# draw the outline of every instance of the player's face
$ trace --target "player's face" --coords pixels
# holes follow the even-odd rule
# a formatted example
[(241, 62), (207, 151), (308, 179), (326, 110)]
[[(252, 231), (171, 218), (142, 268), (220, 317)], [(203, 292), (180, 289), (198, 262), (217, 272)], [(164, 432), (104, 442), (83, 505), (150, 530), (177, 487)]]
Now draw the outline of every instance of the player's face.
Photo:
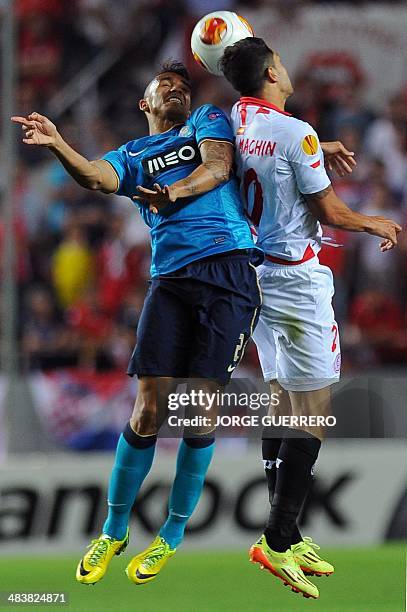
[(278, 77), (278, 82), (280, 91), (288, 97), (293, 94), (293, 87), (289, 76), (287, 70), (283, 64), (280, 57), (278, 53), (274, 53), (274, 58), (273, 56), (275, 66), (274, 70)]
[(177, 74), (168, 72), (170, 73), (164, 73), (156, 77), (150, 84), (147, 89), (144, 102), (147, 102), (147, 107), (142, 109), (146, 112), (150, 112), (164, 119), (176, 122), (183, 122), (189, 117), (191, 106), (191, 92), (188, 84), (183, 77)]

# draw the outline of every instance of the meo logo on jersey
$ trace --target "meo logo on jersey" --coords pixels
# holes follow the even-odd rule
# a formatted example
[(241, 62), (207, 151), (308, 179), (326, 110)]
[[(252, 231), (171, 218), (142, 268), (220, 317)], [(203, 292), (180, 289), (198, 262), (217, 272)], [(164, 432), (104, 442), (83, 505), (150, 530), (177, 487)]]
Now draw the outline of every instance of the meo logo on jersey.
[(314, 135), (310, 134), (305, 137), (302, 141), (301, 146), (304, 153), (311, 156), (316, 154), (318, 150), (318, 141), (316, 137)]
[(142, 163), (143, 169), (145, 173), (153, 177), (167, 170), (172, 166), (183, 165), (189, 165), (197, 156), (200, 164), (200, 154), (195, 141), (191, 141), (164, 155), (157, 156), (145, 159)]

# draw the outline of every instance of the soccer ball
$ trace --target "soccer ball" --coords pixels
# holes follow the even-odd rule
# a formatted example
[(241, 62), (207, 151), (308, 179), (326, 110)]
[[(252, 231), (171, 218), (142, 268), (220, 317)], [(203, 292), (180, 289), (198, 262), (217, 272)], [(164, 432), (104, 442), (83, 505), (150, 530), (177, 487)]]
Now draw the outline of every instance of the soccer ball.
[(191, 38), (191, 47), (194, 58), (198, 64), (211, 73), (218, 76), (222, 75), (218, 65), (226, 47), (232, 45), (240, 40), (254, 35), (251, 25), (242, 17), (233, 12), (227, 11), (217, 11), (208, 14), (200, 19), (194, 28)]

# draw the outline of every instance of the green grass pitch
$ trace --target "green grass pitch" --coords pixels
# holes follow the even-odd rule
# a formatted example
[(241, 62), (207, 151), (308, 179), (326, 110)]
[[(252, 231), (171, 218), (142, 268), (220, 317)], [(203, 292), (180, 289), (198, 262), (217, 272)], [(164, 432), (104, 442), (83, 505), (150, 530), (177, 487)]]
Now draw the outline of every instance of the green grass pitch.
[(19, 608), (35, 608), (43, 610), (52, 607), (70, 612), (109, 611), (124, 612), (138, 610), (149, 612), (175, 611), (180, 612), (293, 612), (311, 609), (322, 612), (404, 612), (405, 590), (405, 545), (397, 544), (371, 549), (356, 549), (324, 550), (324, 555), (336, 565), (336, 575), (314, 579), (320, 590), (320, 598), (317, 602), (295, 594), (267, 572), (248, 562), (246, 552), (232, 552), (216, 551), (200, 553), (179, 551), (155, 582), (141, 587), (130, 584), (123, 570), (130, 557), (129, 553), (113, 559), (108, 573), (100, 583), (94, 586), (79, 585), (74, 580), (77, 558), (24, 557), (4, 558), (0, 561), (1, 590), (19, 592), (66, 592), (69, 598), (69, 605), (63, 606), (26, 605)]

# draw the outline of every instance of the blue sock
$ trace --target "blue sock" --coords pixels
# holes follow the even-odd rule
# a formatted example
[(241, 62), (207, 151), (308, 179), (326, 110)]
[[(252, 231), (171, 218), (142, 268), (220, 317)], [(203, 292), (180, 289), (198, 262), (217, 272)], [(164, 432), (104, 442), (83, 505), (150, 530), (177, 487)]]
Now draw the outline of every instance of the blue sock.
[(158, 534), (166, 540), (172, 550), (176, 548), (182, 541), (186, 525), (198, 502), (203, 488), (206, 473), (212, 458), (215, 445), (213, 439), (197, 439), (182, 440), (178, 452), (177, 460), (176, 475), (171, 491), (169, 501), (169, 516)]
[(111, 475), (108, 493), (108, 516), (104, 524), (102, 532), (114, 538), (121, 540), (125, 537), (131, 510), (138, 492), (152, 465), (156, 444), (156, 436), (140, 436), (133, 431), (129, 423), (119, 439), (117, 447), (115, 461)]

